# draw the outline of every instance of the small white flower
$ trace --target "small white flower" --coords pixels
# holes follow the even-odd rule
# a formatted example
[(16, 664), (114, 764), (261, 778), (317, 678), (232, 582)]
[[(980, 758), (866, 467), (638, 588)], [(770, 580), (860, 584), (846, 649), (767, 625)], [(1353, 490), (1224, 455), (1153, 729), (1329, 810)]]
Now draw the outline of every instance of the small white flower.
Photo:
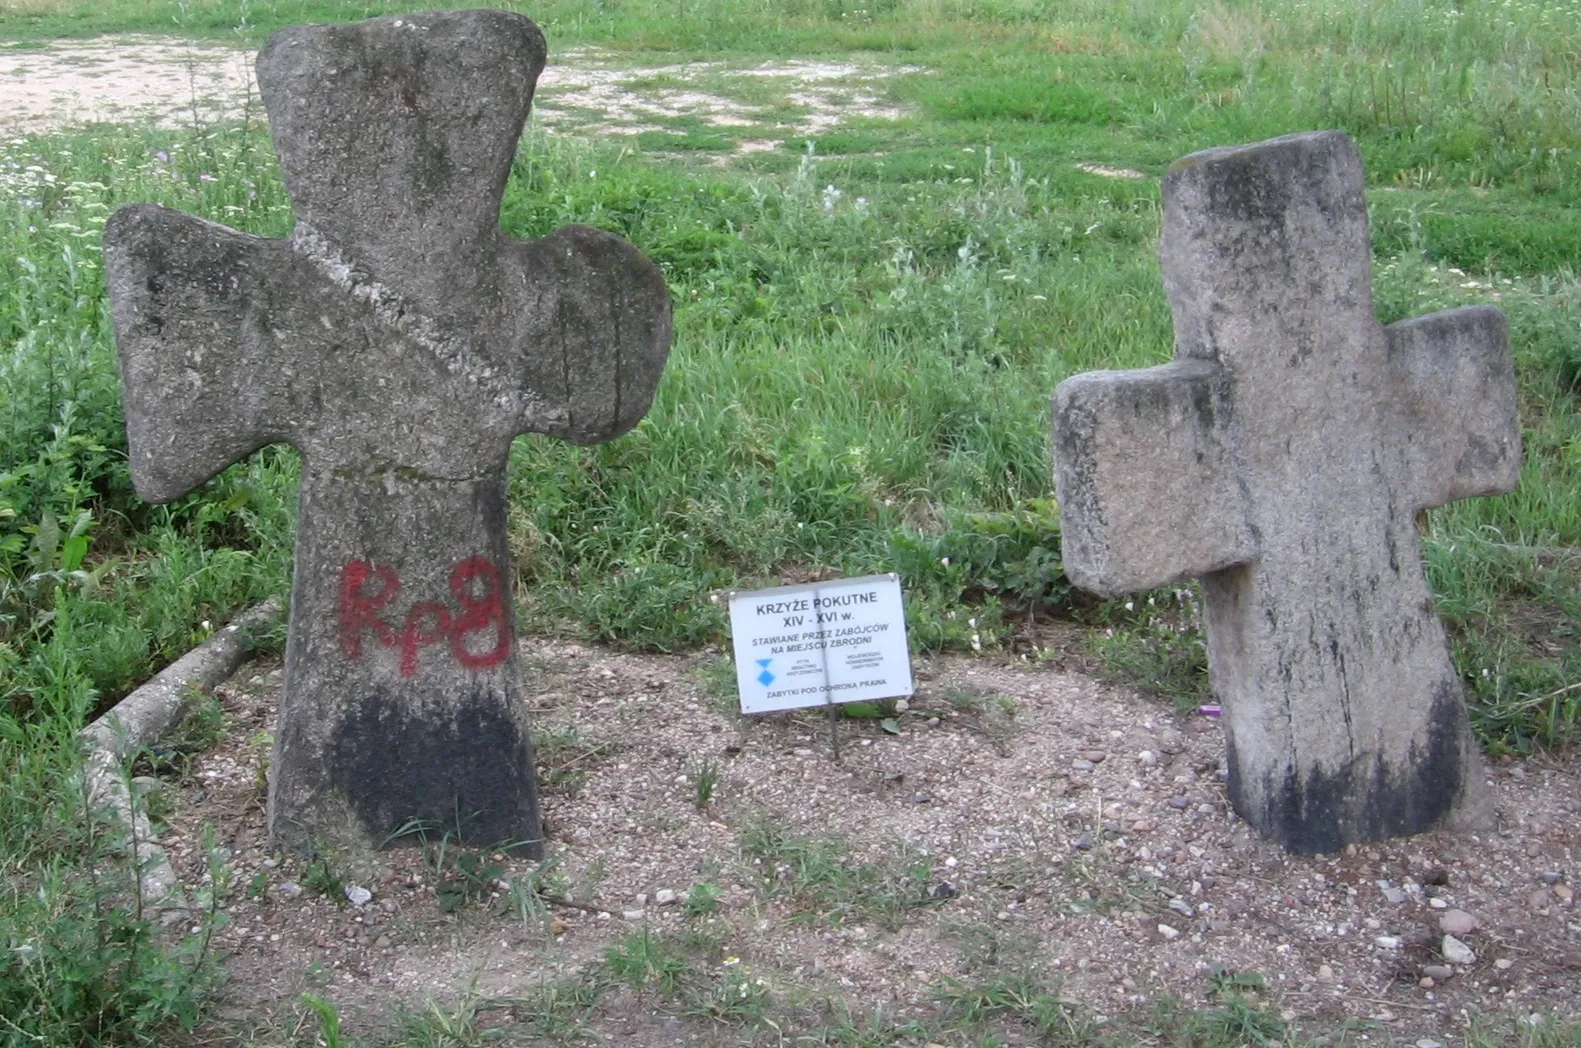
[(947, 567), (950, 565), (950, 558), (947, 556), (940, 558), (940, 565)]

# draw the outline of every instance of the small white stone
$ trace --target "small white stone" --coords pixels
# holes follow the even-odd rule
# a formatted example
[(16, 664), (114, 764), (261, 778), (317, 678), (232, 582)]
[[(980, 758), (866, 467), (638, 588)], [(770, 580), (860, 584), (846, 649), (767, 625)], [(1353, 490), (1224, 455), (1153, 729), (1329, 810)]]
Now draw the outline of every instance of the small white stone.
[(1469, 965), (1475, 963), (1476, 955), (1468, 945), (1451, 935), (1444, 935), (1441, 945), (1441, 952), (1447, 962), (1458, 965)]
[(1141, 750), (1138, 755), (1138, 761), (1145, 766), (1150, 767), (1155, 767), (1158, 763), (1158, 756), (1153, 750)]
[(1179, 930), (1169, 925), (1160, 923), (1157, 927), (1159, 933), (1165, 940), (1176, 940), (1181, 934)]
[(1495, 967), (1501, 971), (1506, 971), (1513, 967), (1514, 962), (1508, 958), (1499, 958), (1494, 961)]
[(1466, 911), (1459, 909), (1449, 909), (1441, 914), (1439, 918), (1440, 931), (1455, 936), (1465, 935), (1475, 931), (1479, 923), (1476, 918)]
[(1392, 950), (1399, 948), (1401, 940), (1395, 936), (1385, 935), (1375, 936), (1374, 941), (1381, 949)]
[(661, 889), (655, 893), (655, 902), (659, 905), (671, 905), (677, 903), (677, 895), (675, 891), (668, 889)]
[(636, 921), (644, 919), (645, 915), (645, 910), (641, 909), (627, 910), (622, 912), (622, 916), (625, 920), (632, 921)]
[(1432, 909), (1439, 910), (1443, 910), (1448, 908), (1448, 903), (1441, 898), (1434, 897), (1429, 900), (1429, 905)]
[(347, 885), (344, 890), (345, 897), (352, 905), (360, 907), (371, 901), (374, 894), (366, 888), (358, 885)]

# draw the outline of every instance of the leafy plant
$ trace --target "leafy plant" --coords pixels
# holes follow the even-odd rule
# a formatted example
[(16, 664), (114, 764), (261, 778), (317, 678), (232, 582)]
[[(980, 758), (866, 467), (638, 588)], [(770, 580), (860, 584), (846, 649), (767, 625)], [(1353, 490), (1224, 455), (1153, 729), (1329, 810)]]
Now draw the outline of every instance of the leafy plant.
[(455, 855), (450, 870), (444, 873), (435, 890), (441, 913), (450, 913), (467, 904), (480, 901), (488, 897), (505, 871), (503, 865), (487, 852), (463, 851)]
[(674, 953), (645, 926), (641, 931), (628, 935), (619, 943), (606, 949), (604, 956), (606, 966), (617, 979), (639, 990), (653, 988), (666, 997), (674, 995), (692, 972), (685, 959)]
[(300, 880), (302, 886), (334, 902), (337, 907), (344, 907), (347, 901), (345, 895), (345, 881), (342, 873), (327, 854), (316, 854), (303, 870)]
[(718, 781), (719, 771), (717, 763), (711, 759), (705, 759), (693, 770), (694, 796), (695, 803), (698, 810), (706, 809), (711, 801)]
[(682, 911), (685, 916), (692, 918), (706, 916), (718, 910), (722, 893), (716, 885), (707, 881), (694, 884), (683, 903)]

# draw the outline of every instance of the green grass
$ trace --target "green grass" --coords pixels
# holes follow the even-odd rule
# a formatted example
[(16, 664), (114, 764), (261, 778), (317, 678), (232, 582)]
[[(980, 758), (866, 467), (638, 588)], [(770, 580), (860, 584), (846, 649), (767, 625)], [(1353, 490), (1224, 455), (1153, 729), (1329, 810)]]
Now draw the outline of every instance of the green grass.
[[(1438, 0), (1114, 4), (1033, 0), (664, 0), (552, 0), (530, 6), (555, 48), (595, 42), (643, 61), (824, 55), (919, 67), (876, 88), (911, 115), (897, 122), (855, 120), (817, 139), (723, 162), (732, 141), (762, 132), (678, 120), (639, 143), (528, 140), (511, 177), (502, 222), (523, 237), (578, 220), (627, 235), (663, 267), (676, 300), (676, 348), (649, 419), (617, 443), (585, 450), (527, 437), (512, 449), (511, 530), (525, 629), (561, 631), (643, 649), (691, 649), (724, 637), (719, 591), (822, 571), (904, 574), (912, 639), (920, 650), (996, 648), (1032, 613), (1081, 617), (1116, 667), (1182, 700), (1201, 689), (1200, 638), (1164, 593), (1096, 607), (1071, 593), (1059, 569), (1059, 522), (1050, 495), (1048, 396), (1061, 377), (1087, 368), (1143, 366), (1168, 359), (1173, 338), (1156, 262), (1157, 174), (1186, 151), (1316, 127), (1342, 127), (1360, 142), (1371, 184), (1378, 309), (1384, 320), (1495, 297), (1511, 319), (1527, 455), (1519, 491), (1429, 513), (1423, 553), (1482, 738), (1494, 749), (1573, 745), (1581, 696), (1581, 352), (1581, 92), (1578, 0), (1456, 5)], [(267, 449), (171, 506), (149, 507), (131, 492), (97, 238), (108, 214), (125, 203), (153, 200), (264, 236), (286, 233), (291, 214), (266, 137), (235, 127), (175, 132), (103, 129), (0, 143), (0, 826), (0, 1045), (147, 1043), (196, 1018), (207, 976), (192, 967), (202, 943), (170, 944), (137, 918), (107, 917), (125, 884), (112, 831), (83, 808), (74, 731), (250, 601), (286, 590), (293, 539), (297, 456)], [(151, 31), (255, 41), (279, 25), (409, 9), (388, 3), (12, 0), (0, 6), (0, 36), (32, 49), (51, 35)], [(809, 918), (903, 922), (916, 894), (909, 871), (845, 864), (837, 847), (764, 829), (751, 851), (778, 872), (763, 888), (799, 900)], [(568, 733), (540, 739), (546, 787), (572, 792), (601, 747)], [(890, 1044), (902, 1034), (880, 1017), (827, 1015), (799, 1026), (813, 1044)], [(561, 994), (540, 1013), (546, 1030), (594, 1002)], [(1150, 178), (1116, 181), (1076, 170), (1077, 161), (1137, 169)], [(726, 1006), (705, 980), (690, 1004), (702, 1015)], [(773, 104), (769, 87), (742, 83), (732, 96)], [(727, 696), (728, 665), (705, 674)]]

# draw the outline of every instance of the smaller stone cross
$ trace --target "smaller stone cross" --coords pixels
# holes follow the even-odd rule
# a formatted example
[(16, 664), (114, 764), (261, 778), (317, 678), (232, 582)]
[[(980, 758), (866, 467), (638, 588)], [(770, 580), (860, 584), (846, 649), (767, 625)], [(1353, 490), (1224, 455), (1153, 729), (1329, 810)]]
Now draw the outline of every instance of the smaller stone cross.
[(530, 243), (504, 237), (498, 226), (501, 199), (545, 55), (544, 37), (530, 20), (494, 10), (383, 17), (359, 24), (292, 28), (271, 35), (257, 59), (257, 75), (297, 222), (290, 239), (264, 240), (155, 206), (119, 210), (104, 231), (105, 258), (122, 373), (131, 465), (138, 492), (154, 502), (174, 499), (263, 445), (286, 440), (304, 456), (284, 689), (270, 774), (269, 825), (275, 842), (376, 846), (413, 821), (471, 842), (542, 853), (529, 731), (519, 692), (506, 523), (506, 462), (512, 438), (529, 430), (587, 444), (611, 439), (638, 423), (651, 403), (671, 342), (670, 299), (659, 270), (620, 237), (576, 225)]
[(1420, 563), (1413, 517), (1421, 509), (1514, 489), (1521, 464), (1514, 373), (1503, 314), (1488, 306), (1449, 310), (1381, 328), (1374, 313), (1363, 170), (1355, 145), (1341, 133), (1325, 131), (1190, 155), (1173, 165), (1164, 179), (1161, 260), (1176, 333), (1175, 362), (1139, 371), (1083, 373), (1062, 382), (1055, 395), (1055, 456), (1066, 571), (1076, 584), (1107, 597), (1201, 577), (1211, 683), (1222, 705), (1233, 808), (1260, 832), (1300, 854), (1419, 832), (1474, 812), (1482, 779), (1460, 686)]

